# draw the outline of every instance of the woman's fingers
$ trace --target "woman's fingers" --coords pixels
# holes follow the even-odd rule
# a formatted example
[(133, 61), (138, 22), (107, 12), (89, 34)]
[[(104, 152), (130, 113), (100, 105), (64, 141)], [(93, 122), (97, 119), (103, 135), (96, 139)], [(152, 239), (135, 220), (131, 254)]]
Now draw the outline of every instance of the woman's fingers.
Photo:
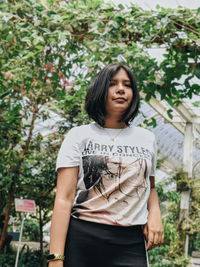
[(154, 235), (152, 231), (148, 231), (148, 238), (147, 245), (147, 249), (151, 249), (153, 247), (154, 243)]
[(162, 245), (164, 242), (164, 232), (162, 230), (161, 243)]
[(144, 235), (146, 240), (148, 240), (148, 228), (147, 224), (145, 224), (143, 230)]
[[(160, 245), (164, 242), (164, 237), (163, 230), (155, 231), (157, 230), (152, 230), (147, 228), (147, 233), (148, 231), (147, 238), (147, 248), (148, 250), (153, 248), (154, 247)], [(146, 229), (145, 230), (146, 232)]]
[(155, 245), (159, 245), (161, 241), (161, 236), (157, 233), (154, 234), (154, 239), (153, 244)]

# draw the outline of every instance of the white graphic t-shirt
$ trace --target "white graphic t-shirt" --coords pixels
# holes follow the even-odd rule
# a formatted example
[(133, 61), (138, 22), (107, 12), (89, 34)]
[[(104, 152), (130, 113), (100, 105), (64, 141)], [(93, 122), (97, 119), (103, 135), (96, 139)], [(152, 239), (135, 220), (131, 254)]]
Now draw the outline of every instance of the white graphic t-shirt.
[(129, 226), (147, 223), (147, 214), (148, 216), (147, 203), (150, 191), (150, 183), (149, 176), (155, 176), (156, 158), (156, 143), (154, 134), (148, 130), (140, 127), (132, 126), (122, 129), (117, 129), (103, 128), (96, 123), (85, 125), (72, 128), (65, 137), (58, 154), (56, 168), (65, 167), (79, 166), (79, 174), (76, 192), (72, 210), (72, 216), (83, 220), (106, 224), (114, 225)]

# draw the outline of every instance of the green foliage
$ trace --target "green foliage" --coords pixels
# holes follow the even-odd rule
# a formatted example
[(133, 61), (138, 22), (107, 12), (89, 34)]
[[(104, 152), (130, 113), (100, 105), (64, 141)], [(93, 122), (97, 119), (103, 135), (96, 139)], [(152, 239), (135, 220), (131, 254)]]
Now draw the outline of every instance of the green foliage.
[(8, 267), (16, 265), (15, 264), (15, 257), (17, 257), (13, 254), (14, 255), (5, 254), (1, 254), (0, 257), (0, 266), (4, 267)]
[(156, 186), (156, 189), (159, 196), (160, 201), (162, 202), (167, 201), (177, 204), (179, 204), (180, 198), (180, 194), (178, 192), (174, 191), (170, 191), (164, 192), (164, 187), (166, 184), (162, 185), (164, 184), (161, 183)]
[(23, 235), (23, 240), (30, 241), (38, 241), (39, 243), (39, 228), (38, 221), (36, 220), (30, 219), (26, 219), (24, 224)]
[(182, 171), (179, 172), (178, 171), (174, 177), (175, 182), (176, 180), (177, 187), (177, 191), (182, 192), (182, 191), (186, 191), (190, 189), (191, 189), (192, 179), (188, 177), (187, 173), (186, 173)]
[(45, 266), (46, 258), (45, 260), (45, 255), (41, 257), (40, 251), (31, 251), (27, 250), (26, 252), (22, 254), (19, 262), (19, 266), (22, 267), (26, 267)]
[(200, 251), (200, 233), (198, 233), (195, 237), (197, 238), (193, 238), (195, 239), (191, 241), (193, 241), (192, 246), (193, 244), (193, 249), (199, 251)]
[(149, 251), (149, 256), (152, 267), (176, 267), (181, 266), (179, 267), (187, 266), (189, 258), (184, 256), (183, 249), (184, 245), (185, 244), (181, 243), (182, 237), (181, 239), (182, 231), (180, 230), (179, 219), (180, 193), (171, 190), (166, 192), (164, 189), (168, 183), (172, 182), (172, 180), (164, 183), (159, 183), (156, 187), (161, 203), (161, 207), (165, 202), (165, 207), (166, 211), (163, 219), (165, 240), (163, 245), (159, 247), (154, 248), (153, 250)]
[[(23, 243), (25, 241), (30, 241), (39, 242), (39, 224), (37, 219), (26, 218), (24, 222), (23, 232), (22, 239)], [(15, 218), (15, 221), (11, 227), (11, 224), (9, 227), (9, 231), (12, 232), (13, 226), (13, 225), (15, 226), (15, 230), (16, 232), (20, 232), (22, 220), (21, 215), (20, 217), (18, 213)], [(18, 218), (17, 216), (18, 214)]]
[(193, 250), (200, 250), (200, 236), (199, 232), (200, 218), (199, 214), (200, 208), (200, 180), (199, 178), (197, 179), (193, 179), (191, 183), (191, 189), (192, 187), (191, 194), (190, 214), (189, 218), (191, 219), (187, 221), (186, 227), (188, 232), (191, 236), (190, 249)]
[[(190, 86), (190, 79), (194, 76), (198, 77), (199, 69), (198, 58), (199, 42), (199, 26), (197, 22), (199, 17), (199, 12), (180, 7), (176, 10), (159, 8), (155, 11), (145, 11), (133, 5), (125, 10), (122, 5), (104, 4), (100, 1), (72, 1), (52, 2), (28, 1), (24, 0), (14, 4), (7, 3), (2, 6), (2, 39), (3, 59), (2, 88), (6, 88), (9, 83), (11, 89), (15, 86), (14, 93), (19, 90), (21, 82), (27, 90), (36, 79), (38, 89), (48, 81), (48, 85), (53, 88), (56, 95), (58, 87), (62, 87), (60, 75), (64, 75), (67, 78), (77, 77), (73, 72), (73, 67), (80, 68), (84, 65), (89, 67), (96, 71), (99, 67), (98, 63), (109, 63), (119, 60), (119, 55), (123, 56), (125, 60), (136, 72), (141, 90), (147, 93), (147, 99), (156, 92), (160, 93), (162, 99), (166, 99), (172, 104), (184, 97), (189, 97), (199, 92), (199, 84)], [(163, 44), (168, 47), (162, 63), (158, 65), (156, 61), (150, 58), (144, 48)], [(176, 80), (185, 74), (189, 76), (182, 85)], [(144, 46), (139, 49), (138, 42)], [(182, 88), (176, 89), (179, 84)], [(50, 71), (52, 76), (47, 76)], [(192, 58), (194, 62), (190, 63)]]
[[(147, 95), (145, 101), (149, 101), (152, 96), (167, 100), (170, 105), (178, 105), (183, 97), (190, 98), (194, 95), (200, 93), (200, 85), (191, 83), (192, 77), (200, 79), (199, 48), (199, 20), (200, 14), (199, 10), (191, 10), (181, 7), (175, 10), (158, 7), (156, 11), (145, 11), (133, 4), (125, 9), (123, 5), (105, 4), (102, 0), (60, 1), (20, 0), (22, 1), (1, 1), (0, 24), (0, 50), (1, 54), (0, 85), (0, 133), (3, 138), (0, 147), (0, 196), (3, 200), (0, 205), (0, 212), (4, 214), (11, 206), (11, 214), (16, 215), (13, 206), (14, 197), (22, 197), (35, 199), (38, 209), (35, 217), (39, 222), (41, 240), (41, 228), (49, 219), (49, 212), (52, 208), (54, 195), (52, 191), (55, 185), (56, 179), (54, 168), (56, 156), (64, 133), (73, 126), (90, 122), (84, 110), (84, 97), (90, 81), (103, 65), (115, 62), (121, 62), (129, 65), (136, 75), (139, 89)], [(150, 57), (146, 48), (165, 46), (166, 50), (163, 61), (159, 63)], [(179, 195), (169, 193), (164, 197), (171, 201), (170, 212), (174, 215), (174, 210), (179, 200)], [(170, 215), (166, 225), (166, 231), (173, 231)], [(37, 129), (38, 125), (48, 125), (47, 129)], [(172, 247), (170, 239), (164, 250)], [(195, 211), (198, 207), (198, 201), (193, 201)], [(153, 118), (148, 124), (154, 126), (156, 122)], [(197, 192), (193, 191), (195, 200)], [(168, 116), (172, 115), (169, 109)], [(180, 77), (185, 80), (180, 82)], [(54, 120), (53, 124), (49, 123)]]
[[(179, 267), (187, 266), (189, 258), (184, 255), (184, 238), (186, 234), (189, 234), (190, 240), (190, 252), (194, 250), (199, 250), (199, 227), (200, 221), (199, 217), (200, 199), (200, 179), (192, 180), (186, 178), (186, 174), (182, 171), (178, 171), (173, 177), (163, 183), (159, 183), (156, 187), (161, 203), (161, 208), (165, 207), (163, 210), (164, 216), (163, 220), (164, 224), (164, 228), (165, 240), (164, 245), (155, 248), (149, 252), (150, 259), (152, 267)], [(182, 221), (180, 220), (179, 215), (180, 204), (181, 194), (182, 190), (187, 190), (189, 187), (191, 191), (191, 202), (190, 213), (188, 217)], [(178, 187), (178, 191), (172, 190), (166, 191), (166, 185), (173, 183)]]
[[(20, 267), (25, 267), (46, 266), (46, 260), (45, 255), (43, 255), (42, 259), (39, 251), (31, 251), (28, 249), (21, 255), (20, 253), (18, 265)], [(0, 266), (3, 267), (10, 267), (15, 265), (15, 261), (16, 255), (15, 253), (11, 254), (4, 254), (0, 255)]]
[(194, 107), (200, 107), (200, 101), (197, 101), (192, 103)]

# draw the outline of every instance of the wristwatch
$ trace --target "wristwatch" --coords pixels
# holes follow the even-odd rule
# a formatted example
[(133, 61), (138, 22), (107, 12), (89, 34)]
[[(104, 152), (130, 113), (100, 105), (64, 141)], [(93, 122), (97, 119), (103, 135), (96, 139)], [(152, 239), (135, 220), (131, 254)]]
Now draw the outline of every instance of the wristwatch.
[(51, 254), (46, 257), (46, 258), (48, 262), (51, 261), (60, 260), (64, 260), (65, 256), (64, 255), (56, 254)]

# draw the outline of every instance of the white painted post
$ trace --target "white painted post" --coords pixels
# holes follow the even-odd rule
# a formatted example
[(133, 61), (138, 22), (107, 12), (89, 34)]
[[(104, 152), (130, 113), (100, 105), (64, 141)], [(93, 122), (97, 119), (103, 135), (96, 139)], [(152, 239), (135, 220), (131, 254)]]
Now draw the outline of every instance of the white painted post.
[(19, 240), (18, 245), (16, 258), (15, 263), (15, 267), (19, 266), (18, 265), (19, 255), (21, 243), (23, 230), (24, 222), (25, 218), (25, 214), (24, 217), (23, 217), (21, 226)]
[(191, 177), (192, 177), (193, 163), (193, 138), (194, 140), (193, 133), (193, 125), (192, 123), (188, 123), (186, 124), (185, 133), (184, 145), (183, 152), (183, 170), (188, 173), (188, 176)]
[[(185, 134), (184, 140), (183, 155), (183, 171), (186, 173), (188, 177), (192, 178), (193, 160), (193, 139), (194, 141), (193, 132), (193, 124), (191, 123), (186, 123)], [(190, 195), (190, 191), (188, 190), (181, 192), (180, 216), (180, 219), (183, 219), (188, 217), (189, 213)], [(189, 240), (189, 236), (186, 236), (185, 245), (185, 254), (188, 255)]]

